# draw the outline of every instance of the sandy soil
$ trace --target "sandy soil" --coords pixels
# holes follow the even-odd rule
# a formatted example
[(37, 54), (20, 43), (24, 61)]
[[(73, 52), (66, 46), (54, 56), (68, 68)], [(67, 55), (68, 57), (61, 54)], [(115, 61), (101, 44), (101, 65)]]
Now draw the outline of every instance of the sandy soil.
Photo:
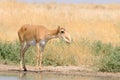
[(18, 66), (5, 65), (1, 64), (0, 65), (0, 72), (19, 72), (34, 73), (38, 72), (47, 73), (53, 73), (57, 74), (72, 75), (87, 76), (89, 76), (94, 77), (92, 76), (97, 77), (115, 77), (120, 78), (120, 73), (113, 73), (101, 72), (97, 72), (94, 70), (83, 67), (71, 66), (59, 66), (55, 67), (51, 66), (43, 67), (43, 70), (41, 71), (35, 71), (35, 67), (31, 66), (27, 66), (28, 71), (20, 71)]

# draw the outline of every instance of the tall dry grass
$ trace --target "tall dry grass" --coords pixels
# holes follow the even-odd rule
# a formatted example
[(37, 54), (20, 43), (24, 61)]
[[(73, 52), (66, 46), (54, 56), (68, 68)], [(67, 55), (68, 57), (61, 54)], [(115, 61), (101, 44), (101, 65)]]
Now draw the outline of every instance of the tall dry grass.
[[(0, 40), (7, 41), (11, 41), (18, 40), (17, 33), (18, 29), (24, 24), (40, 24), (44, 25), (48, 28), (50, 29), (54, 29), (58, 27), (56, 26), (65, 26), (66, 28), (70, 33), (73, 40), (73, 42), (71, 45), (67, 46), (62, 44), (55, 45), (51, 44), (54, 43), (54, 40), (50, 41), (47, 45), (46, 48), (45, 53), (49, 52), (52, 53), (48, 55), (44, 54), (45, 55), (51, 58), (52, 56), (53, 60), (58, 55), (63, 55), (59, 58), (62, 59), (63, 56), (66, 57), (70, 55), (73, 55), (70, 57), (73, 58), (72, 56), (78, 56), (76, 57), (75, 57), (76, 63), (74, 64), (79, 65), (86, 65), (91, 66), (95, 65), (95, 62), (94, 62), (97, 58), (98, 60), (102, 57), (97, 57), (92, 54), (91, 53), (90, 49), (85, 45), (89, 45), (91, 41), (92, 42), (99, 40), (103, 42), (104, 43), (110, 43), (115, 45), (117, 44), (118, 45), (119, 44), (120, 28), (119, 30), (120, 24), (120, 8), (119, 4), (106, 4), (101, 5), (89, 4), (67, 4), (47, 3), (28, 3), (12, 1), (1, 1), (0, 4)], [(50, 51), (46, 51), (50, 49), (47, 48), (51, 48)], [(55, 46), (59, 46), (58, 48)], [(69, 62), (69, 60), (65, 62)]]
[[(104, 42), (118, 43), (119, 42), (119, 38), (118, 29), (120, 18), (120, 6), (116, 4), (116, 5), (109, 4), (109, 5), (92, 5), (74, 4), (66, 4), (48, 3), (39, 4), (37, 3), (23, 3), (12, 1), (14, 2), (8, 1), (1, 1), (0, 4), (0, 34), (1, 38), (5, 40), (13, 40), (18, 39), (16, 34), (18, 29), (24, 24), (40, 24), (44, 25), (48, 28), (50, 29), (57, 28), (57, 26), (66, 26), (66, 27), (71, 34), (74, 40), (85, 37), (91, 40), (101, 40)], [(7, 30), (8, 29), (10, 30)]]

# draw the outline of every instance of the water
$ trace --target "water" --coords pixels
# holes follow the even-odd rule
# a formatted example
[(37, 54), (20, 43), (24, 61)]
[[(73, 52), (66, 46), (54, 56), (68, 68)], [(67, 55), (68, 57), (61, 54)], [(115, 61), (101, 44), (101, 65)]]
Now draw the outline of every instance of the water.
[(95, 77), (87, 76), (69, 75), (58, 74), (52, 73), (31, 73), (17, 72), (12, 73), (14, 72), (0, 72), (0, 80), (120, 80), (120, 78), (105, 77)]

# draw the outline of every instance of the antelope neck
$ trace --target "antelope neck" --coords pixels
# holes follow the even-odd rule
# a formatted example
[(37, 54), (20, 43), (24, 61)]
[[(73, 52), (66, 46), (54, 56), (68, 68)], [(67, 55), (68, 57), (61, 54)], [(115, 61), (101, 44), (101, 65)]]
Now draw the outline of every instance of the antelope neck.
[(49, 32), (46, 38), (49, 40), (50, 39), (57, 38), (58, 31), (56, 30), (49, 30)]

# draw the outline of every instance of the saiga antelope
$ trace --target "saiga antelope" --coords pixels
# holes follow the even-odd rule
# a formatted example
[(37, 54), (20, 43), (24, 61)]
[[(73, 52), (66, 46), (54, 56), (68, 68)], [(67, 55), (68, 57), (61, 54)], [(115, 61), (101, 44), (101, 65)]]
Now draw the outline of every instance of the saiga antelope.
[[(35, 45), (37, 50), (36, 61), (37, 61), (36, 65), (37, 69), (38, 67), (41, 71), (42, 67), (42, 54), (44, 50), (44, 48), (46, 44), (50, 39), (57, 38), (64, 40), (66, 43), (71, 43), (71, 39), (70, 35), (66, 30), (65, 28), (58, 27), (57, 29), (53, 30), (49, 30), (43, 26), (41, 25), (34, 25), (26, 24), (24, 25), (20, 28), (18, 32), (19, 40), (21, 45), (20, 56), (20, 71), (21, 69), (25, 71), (27, 70), (25, 64), (24, 59), (24, 55), (27, 50), (31, 45)], [(40, 60), (40, 64), (39, 62)]]

